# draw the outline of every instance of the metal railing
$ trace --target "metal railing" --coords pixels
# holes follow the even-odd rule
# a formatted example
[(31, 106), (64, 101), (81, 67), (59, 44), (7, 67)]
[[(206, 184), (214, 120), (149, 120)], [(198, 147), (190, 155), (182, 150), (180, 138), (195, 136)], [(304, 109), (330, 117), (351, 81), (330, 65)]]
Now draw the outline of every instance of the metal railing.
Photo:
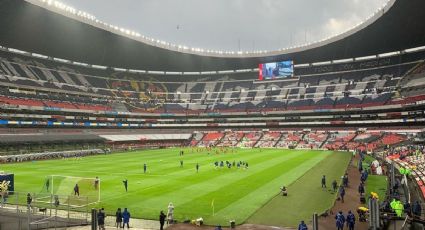
[[(0, 229), (35, 229), (60, 228), (73, 226), (88, 225), (90, 221), (88, 202), (88, 197), (80, 197), (77, 205), (73, 202), (76, 199), (72, 196), (64, 196), (39, 193), (41, 194), (33, 193), (28, 194), (16, 192), (12, 193), (9, 192), (6, 196), (1, 196), (0, 211)], [(31, 200), (27, 198), (31, 196)]]

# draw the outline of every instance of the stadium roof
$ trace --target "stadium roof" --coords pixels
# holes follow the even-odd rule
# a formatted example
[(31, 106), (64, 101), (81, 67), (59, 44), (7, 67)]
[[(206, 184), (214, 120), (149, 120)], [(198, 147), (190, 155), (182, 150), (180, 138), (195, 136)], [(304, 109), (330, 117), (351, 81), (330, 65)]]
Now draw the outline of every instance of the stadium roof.
[[(202, 53), (196, 50), (189, 50), (169, 47), (157, 42), (131, 38), (110, 30), (98, 23), (83, 22), (78, 18), (60, 11), (41, 7), (22, 0), (0, 0), (0, 45), (59, 58), (90, 64), (130, 69), (165, 71), (192, 72), (256, 68), (260, 63), (291, 59), (296, 63), (307, 63), (366, 56), (411, 48), (425, 45), (425, 0), (391, 0), (386, 7), (362, 24), (343, 34), (308, 46), (298, 47), (265, 53), (240, 54), (212, 53)], [(34, 3), (43, 2), (38, 0), (27, 0)]]

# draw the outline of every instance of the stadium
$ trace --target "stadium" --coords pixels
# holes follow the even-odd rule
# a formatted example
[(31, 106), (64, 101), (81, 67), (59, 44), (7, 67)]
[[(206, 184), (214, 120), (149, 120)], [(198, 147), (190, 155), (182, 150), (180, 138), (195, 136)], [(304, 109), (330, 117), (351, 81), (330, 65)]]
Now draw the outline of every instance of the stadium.
[(340, 225), (349, 229), (424, 229), (425, 169), (425, 12), (425, 0), (391, 0), (364, 21), (342, 33), (313, 42), (270, 51), (229, 51), (187, 47), (145, 36), (140, 33), (103, 22), (90, 14), (54, 0), (0, 0), (0, 229), (113, 229), (123, 227), (137, 229), (196, 229), (342, 229)]

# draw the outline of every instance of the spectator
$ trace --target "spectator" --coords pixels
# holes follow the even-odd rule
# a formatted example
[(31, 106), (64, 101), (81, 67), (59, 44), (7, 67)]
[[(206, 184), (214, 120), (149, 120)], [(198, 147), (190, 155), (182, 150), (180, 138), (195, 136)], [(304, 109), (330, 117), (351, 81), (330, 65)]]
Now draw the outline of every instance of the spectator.
[(339, 196), (341, 200), (342, 203), (344, 203), (345, 190), (343, 186), (340, 186), (339, 192)]
[(124, 210), (122, 214), (123, 218), (123, 228), (124, 228), (126, 224), (128, 229), (130, 228), (129, 224), (130, 218), (131, 217), (130, 212), (128, 212), (127, 208), (124, 208)]
[(346, 220), (347, 222), (347, 226), (349, 229), (350, 230), (354, 230), (355, 222), (355, 218), (356, 220), (355, 216), (351, 211), (351, 209), (348, 213)]
[(337, 230), (343, 230), (344, 225), (345, 221), (345, 218), (342, 212), (343, 211), (339, 211), (339, 213), (335, 216), (336, 222), (336, 224)]
[(163, 227), (165, 223), (166, 216), (162, 210), (160, 213), (159, 219), (160, 223), (160, 230), (163, 230)]
[(117, 228), (121, 228), (123, 219), (123, 217), (122, 213), (121, 208), (118, 208), (116, 212), (116, 226)]
[(326, 188), (326, 177), (324, 174), (321, 180), (321, 186), (322, 188)]
[(362, 195), (366, 192), (365, 191), (364, 184), (362, 183), (360, 183), (358, 189), (359, 194)]
[(99, 228), (99, 230), (105, 230), (105, 217), (106, 217), (104, 212), (104, 208), (100, 208), (102, 209), (99, 209), (97, 216), (97, 220)]
[(415, 216), (417, 217), (421, 217), (422, 208), (421, 205), (419, 201), (417, 201), (413, 204), (412, 209), (412, 211)]
[(172, 224), (173, 222), (173, 217), (174, 207), (172, 203), (170, 202), (168, 206), (167, 219), (167, 224)]
[(298, 227), (298, 230), (308, 230), (308, 228), (304, 221), (302, 220)]

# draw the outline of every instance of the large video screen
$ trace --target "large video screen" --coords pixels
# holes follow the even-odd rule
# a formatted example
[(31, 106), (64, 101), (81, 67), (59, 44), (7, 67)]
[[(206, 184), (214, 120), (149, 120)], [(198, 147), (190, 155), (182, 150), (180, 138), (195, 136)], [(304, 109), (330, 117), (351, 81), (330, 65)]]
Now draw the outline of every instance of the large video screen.
[(294, 75), (293, 61), (289, 60), (291, 61), (284, 61), (280, 62), (270, 63), (259, 64), (259, 80), (264, 80), (277, 79), (291, 77)]

